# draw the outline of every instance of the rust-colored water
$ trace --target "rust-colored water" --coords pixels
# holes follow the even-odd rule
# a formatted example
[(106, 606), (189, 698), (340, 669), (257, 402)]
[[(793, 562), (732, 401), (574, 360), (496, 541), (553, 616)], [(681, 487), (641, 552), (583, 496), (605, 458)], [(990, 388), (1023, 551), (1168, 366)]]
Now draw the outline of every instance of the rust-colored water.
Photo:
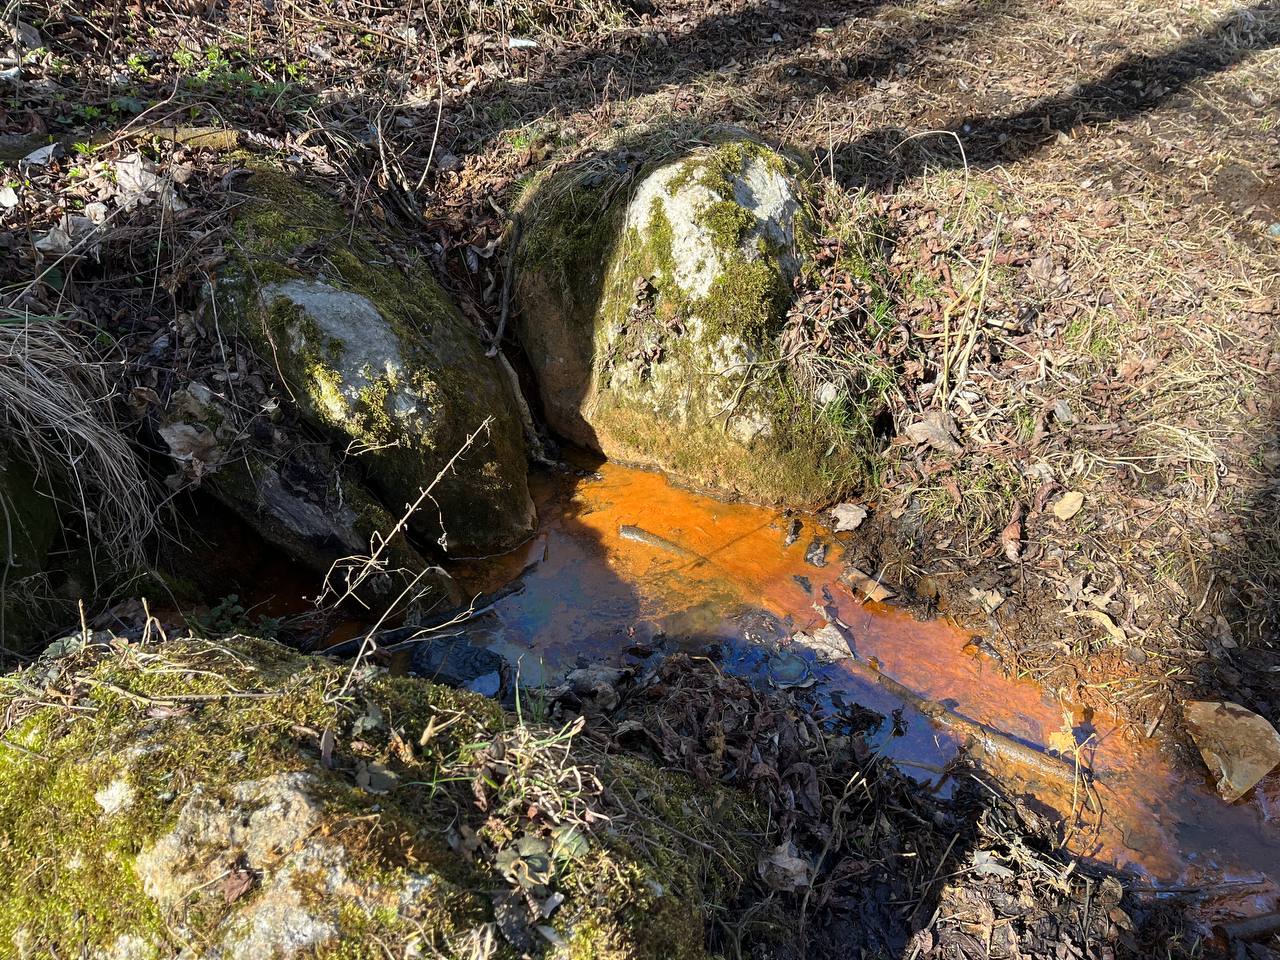
[[(487, 592), (523, 573), (524, 590), (499, 602), (489, 643), (519, 665), (523, 681), (530, 684), (576, 663), (618, 660), (625, 649), (656, 627), (694, 646), (719, 640), (733, 668), (764, 679), (793, 631), (816, 629), (834, 618), (847, 625), (859, 661), (873, 664), (917, 694), (1037, 749), (1044, 749), (1066, 720), (1095, 778), (1102, 814), (1089, 810), (1078, 787), (1021, 763), (986, 756), (982, 763), (1013, 792), (1030, 795), (1076, 827), (1066, 842), (1079, 855), (1142, 875), (1153, 888), (1208, 888), (1201, 916), (1275, 910), (1280, 893), (1280, 775), (1274, 774), (1242, 802), (1230, 806), (1217, 797), (1202, 767), (1178, 760), (1160, 744), (1110, 726), (1050, 698), (1034, 684), (1006, 679), (993, 661), (976, 654), (966, 635), (944, 620), (921, 622), (887, 606), (860, 603), (838, 579), (842, 567), (835, 538), (809, 517), (794, 544), (783, 543), (790, 518), (754, 506), (721, 503), (671, 486), (660, 476), (606, 463), (593, 475), (576, 479), (542, 477), (534, 489), (543, 522), (536, 538), (509, 556), (459, 566), (454, 573), (467, 588)], [(876, 745), (924, 784), (946, 790), (940, 770), (961, 749), (954, 727), (935, 724), (848, 664), (818, 665), (806, 652), (804, 658), (817, 679), (815, 694), (833, 709), (856, 702), (886, 714), (900, 709), (903, 725), (881, 731)], [(805, 552), (815, 536), (831, 543), (825, 568), (806, 563)], [(636, 526), (679, 548), (623, 537), (619, 531)]]

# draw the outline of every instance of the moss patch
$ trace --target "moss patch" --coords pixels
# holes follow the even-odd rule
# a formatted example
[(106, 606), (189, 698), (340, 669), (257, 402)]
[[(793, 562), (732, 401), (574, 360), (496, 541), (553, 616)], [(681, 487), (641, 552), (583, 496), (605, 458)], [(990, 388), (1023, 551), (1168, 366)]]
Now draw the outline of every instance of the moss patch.
[[(489, 892), (506, 887), (493, 855), (513, 838), (544, 835), (551, 825), (530, 807), (545, 780), (512, 778), (507, 760), (526, 750), (533, 773), (544, 753), (551, 771), (573, 766), (609, 790), (587, 798), (608, 820), (608, 829), (586, 829), (583, 846), (556, 858), (548, 884), (566, 899), (551, 921), (574, 957), (703, 957), (703, 924), (710, 911), (730, 901), (754, 863), (763, 826), (753, 804), (734, 790), (695, 788), (690, 780), (632, 759), (595, 756), (561, 732), (522, 726), (485, 699), (415, 679), (375, 674), (346, 685), (349, 666), (298, 655), (269, 642), (239, 638), (225, 641), (182, 640), (159, 647), (101, 643), (4, 679), (0, 700), (5, 723), (0, 751), (0, 943), (77, 955), (108, 947), (123, 935), (140, 937), (168, 958), (186, 946), (209, 947), (240, 927), (272, 878), (268, 868), (255, 888), (229, 901), (218, 884), (185, 893), (177, 913), (161, 907), (143, 888), (134, 865), (140, 855), (173, 829), (185, 804), (198, 795), (225, 805), (239, 785), (289, 772), (304, 771), (324, 814), (314, 837), (342, 852), (349, 890), (335, 900), (321, 871), (293, 878), (299, 901), (338, 928), (339, 937), (312, 948), (309, 956), (364, 960), (372, 943), (418, 939), (444, 951), (493, 918)], [(361, 788), (361, 770), (386, 770), (395, 780), (389, 793)], [(391, 895), (417, 878), (409, 907)], [(473, 837), (470, 855), (450, 849), (458, 837)], [(323, 731), (332, 733), (332, 751), (321, 751)]]

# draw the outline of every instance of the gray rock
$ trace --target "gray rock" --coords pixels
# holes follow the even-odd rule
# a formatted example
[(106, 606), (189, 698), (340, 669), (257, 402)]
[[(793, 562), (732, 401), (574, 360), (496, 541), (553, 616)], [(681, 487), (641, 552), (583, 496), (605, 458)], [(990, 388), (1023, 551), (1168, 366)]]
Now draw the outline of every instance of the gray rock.
[[(527, 486), (527, 460), (520, 406), (507, 373), (498, 361), (486, 357), (478, 332), (447, 298), (425, 263), (402, 270), (364, 233), (351, 227), (341, 209), (280, 174), (259, 172), (249, 186), (256, 200), (246, 205), (237, 225), (242, 234), (216, 293), (228, 314), (286, 384), (301, 413), (325, 428), (367, 477), (369, 486), (396, 518), (411, 504), (420, 503), (409, 522), (418, 534), (451, 552), (484, 553), (506, 550), (532, 532), (536, 517)], [(324, 253), (300, 265), (291, 246), (301, 242)]]
[(528, 216), (518, 289), (522, 314), (519, 335), (532, 361), (548, 420), (561, 434), (619, 460), (658, 468), (689, 485), (758, 502), (813, 504), (847, 485), (858, 458), (844, 455), (845, 441), (816, 398), (805, 395), (790, 378), (779, 341), (795, 278), (813, 241), (797, 167), (786, 157), (754, 142), (738, 141), (698, 150), (648, 172), (628, 199), (582, 179), (535, 184), (524, 206)]
[(382, 389), (387, 393), (384, 402), (394, 431), (420, 437), (442, 413), (427, 394), (411, 381), (397, 335), (367, 297), (313, 280), (292, 280), (264, 285), (258, 294), (265, 309), (271, 309), (277, 299), (285, 299), (298, 309), (299, 314), (286, 328), (289, 338), (289, 349), (297, 355), (322, 354), (330, 360), (333, 380), (322, 385), (311, 398), (318, 411), (329, 423), (356, 438), (365, 430), (361, 408), (370, 391)]

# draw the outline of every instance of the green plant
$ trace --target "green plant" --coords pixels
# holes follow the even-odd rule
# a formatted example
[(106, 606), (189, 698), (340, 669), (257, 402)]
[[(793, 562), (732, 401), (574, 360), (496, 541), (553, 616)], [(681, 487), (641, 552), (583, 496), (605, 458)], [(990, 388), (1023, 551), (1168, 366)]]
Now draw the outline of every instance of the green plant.
[(252, 618), (249, 611), (241, 604), (238, 594), (228, 594), (212, 607), (206, 615), (190, 615), (192, 626), (199, 632), (211, 637), (235, 636), (252, 634), (267, 639), (274, 639), (279, 633), (282, 623), (281, 618), (260, 617)]

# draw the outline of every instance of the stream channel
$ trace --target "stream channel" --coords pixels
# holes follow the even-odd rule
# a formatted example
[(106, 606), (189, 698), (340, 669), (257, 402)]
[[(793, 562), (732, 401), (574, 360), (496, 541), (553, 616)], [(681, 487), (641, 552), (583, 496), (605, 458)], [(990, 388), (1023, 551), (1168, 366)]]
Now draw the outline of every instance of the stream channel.
[[(710, 499), (669, 484), (661, 475), (606, 463), (593, 470), (537, 474), (532, 483), (541, 524), (535, 537), (507, 556), (453, 564), (450, 571), (470, 595), (511, 591), (453, 634), (459, 643), (486, 647), (514, 666), (522, 686), (550, 683), (575, 666), (636, 663), (626, 652), (639, 644), (657, 645), (662, 652), (704, 653), (713, 645), (724, 667), (759, 684), (802, 687), (830, 719), (859, 704), (887, 716), (869, 742), (927, 789), (947, 793), (952, 787), (947, 763), (964, 749), (1007, 789), (1072, 825), (1064, 842), (1072, 854), (1127, 873), (1138, 887), (1158, 895), (1191, 895), (1202, 921), (1274, 911), (1280, 898), (1280, 774), (1274, 772), (1235, 805), (1220, 799), (1204, 766), (1141, 730), (1121, 728), (1053, 697), (1032, 682), (1012, 680), (945, 617), (922, 622), (845, 584), (838, 540), (817, 518)], [(1079, 748), (1079, 764), (1090, 772), (1092, 789), (1076, 773), (1075, 759), (1049, 750), (1051, 742), (1063, 747), (1067, 727)], [(807, 557), (815, 540), (829, 543), (825, 566), (815, 566)], [(796, 633), (826, 637), (818, 653)], [(849, 656), (834, 660), (832, 640), (844, 640)]]

